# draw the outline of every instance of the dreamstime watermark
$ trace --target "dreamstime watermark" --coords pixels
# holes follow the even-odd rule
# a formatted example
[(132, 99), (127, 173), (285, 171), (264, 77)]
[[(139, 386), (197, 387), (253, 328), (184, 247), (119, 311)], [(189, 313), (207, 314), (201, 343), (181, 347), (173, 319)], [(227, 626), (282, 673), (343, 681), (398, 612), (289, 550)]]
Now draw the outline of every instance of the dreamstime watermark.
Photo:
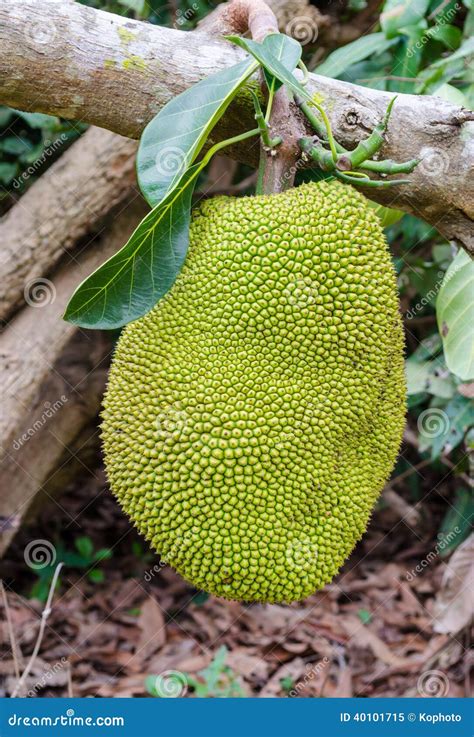
[(284, 294), (287, 298), (290, 304), (296, 307), (302, 308), (307, 307), (315, 303), (318, 295), (317, 283), (308, 276), (303, 277), (299, 277), (288, 283), (284, 290)]
[(39, 308), (52, 304), (53, 304), (56, 298), (56, 289), (54, 285), (49, 279), (42, 277), (36, 277), (29, 280), (24, 287), (24, 297), (25, 301), (30, 307)]
[(325, 655), (322, 660), (317, 663), (307, 670), (304, 676), (301, 680), (294, 684), (293, 688), (288, 693), (288, 697), (293, 698), (298, 696), (301, 692), (305, 690), (309, 682), (322, 672), (330, 663), (330, 659)]
[(160, 149), (155, 159), (155, 165), (157, 173), (161, 176), (167, 178), (170, 176), (177, 176), (183, 173), (188, 164), (186, 152), (180, 148), (175, 146), (166, 146)]
[(462, 7), (459, 2), (454, 5), (455, 6), (450, 7), (437, 19), (435, 24), (431, 28), (427, 29), (423, 35), (411, 46), (407, 48), (406, 55), (409, 58), (413, 57), (417, 51), (421, 51), (431, 38), (436, 36), (438, 29), (446, 25), (449, 25), (456, 14)]
[(184, 697), (188, 689), (188, 682), (185, 674), (179, 671), (171, 670), (167, 670), (157, 676), (154, 683), (154, 686), (157, 696), (161, 698), (175, 698)]
[(285, 33), (299, 42), (302, 46), (313, 43), (317, 40), (319, 30), (316, 21), (312, 18), (308, 16), (296, 16), (288, 22), (285, 28)]
[(55, 547), (50, 541), (43, 539), (36, 539), (27, 544), (24, 553), (24, 559), (26, 564), (31, 568), (35, 570), (40, 570), (46, 567), (54, 565), (57, 556)]
[(161, 412), (157, 417), (156, 422), (156, 426), (158, 437), (166, 439), (177, 438), (186, 430), (188, 419), (187, 413), (178, 405), (170, 405)]
[(196, 539), (196, 534), (191, 531), (187, 531), (183, 534), (177, 536), (173, 542), (171, 547), (165, 555), (160, 556), (160, 561), (150, 568), (145, 571), (144, 575), (144, 579), (147, 583), (151, 582), (154, 577), (161, 572), (161, 570), (169, 565), (169, 561), (180, 553), (192, 546)]
[(47, 421), (51, 418), (67, 403), (68, 399), (65, 395), (61, 395), (61, 397), (53, 403), (49, 402), (45, 402), (43, 406), (44, 409), (40, 417), (18, 438), (14, 440), (12, 445), (13, 449), (17, 451), (27, 443), (37, 432), (43, 428)]
[(286, 547), (286, 558), (287, 564), (290, 570), (295, 570), (300, 572), (313, 569), (315, 561), (317, 560), (318, 554), (317, 544), (310, 537), (304, 536), (300, 538), (289, 542)]
[(444, 672), (437, 670), (429, 670), (422, 673), (418, 679), (417, 684), (417, 691), (421, 697), (430, 698), (441, 698), (446, 696), (449, 691), (449, 680)]
[(448, 416), (442, 409), (432, 407), (421, 412), (417, 420), (418, 432), (427, 438), (435, 438), (446, 434), (450, 427), (450, 421)]
[(416, 304), (413, 308), (410, 308), (405, 314), (406, 319), (409, 320), (413, 319), (417, 313), (424, 309), (428, 305), (435, 299), (444, 281), (445, 273), (440, 270), (437, 275), (438, 279), (434, 287), (429, 290)]
[(28, 691), (27, 694), (28, 697), (35, 697), (39, 691), (43, 690), (57, 673), (61, 671), (68, 663), (67, 659), (64, 655), (62, 658), (44, 672), (40, 679), (38, 679)]
[(437, 274), (438, 278), (433, 288), (432, 288), (418, 301), (414, 307), (408, 310), (405, 314), (406, 319), (410, 320), (414, 318), (418, 312), (428, 305), (437, 297), (438, 293), (442, 286), (447, 284), (459, 271), (461, 267), (459, 264), (451, 267), (445, 272), (439, 270)]
[(59, 137), (52, 142), (45, 142), (45, 147), (41, 155), (16, 178), (13, 180), (12, 185), (15, 189), (19, 189), (23, 183), (25, 183), (31, 176), (35, 175), (48, 159), (61, 148), (68, 139), (66, 134), (62, 133)]
[(57, 27), (51, 20), (47, 23), (39, 21), (31, 23), (25, 26), (24, 30), (24, 34), (27, 41), (38, 47), (49, 45), (53, 42), (57, 34)]
[(283, 187), (290, 179), (292, 180), (297, 172), (305, 167), (310, 158), (304, 153), (301, 158), (299, 158), (297, 162), (286, 170), (280, 179), (279, 184)]
[(184, 26), (192, 20), (196, 15), (199, 9), (199, 3), (193, 2), (191, 6), (185, 9), (186, 10), (177, 9), (176, 14), (176, 19), (174, 24), (174, 28), (180, 28)]
[(424, 146), (420, 151), (419, 157), (420, 161), (416, 170), (428, 177), (436, 177), (445, 173), (449, 170), (450, 164), (450, 157), (447, 151), (441, 149), (428, 146)]
[(412, 581), (437, 559), (440, 554), (461, 532), (461, 530), (457, 525), (454, 529), (445, 535), (441, 533), (438, 536), (438, 541), (435, 546), (416, 566), (406, 573), (406, 580), (410, 582)]
[(125, 721), (123, 716), (102, 716), (92, 717), (76, 716), (74, 709), (68, 708), (64, 714), (53, 716), (36, 715), (32, 716), (26, 716), (20, 715), (15, 712), (8, 718), (8, 724), (12, 727), (62, 727), (76, 727), (80, 726), (93, 727), (121, 727), (125, 726)]

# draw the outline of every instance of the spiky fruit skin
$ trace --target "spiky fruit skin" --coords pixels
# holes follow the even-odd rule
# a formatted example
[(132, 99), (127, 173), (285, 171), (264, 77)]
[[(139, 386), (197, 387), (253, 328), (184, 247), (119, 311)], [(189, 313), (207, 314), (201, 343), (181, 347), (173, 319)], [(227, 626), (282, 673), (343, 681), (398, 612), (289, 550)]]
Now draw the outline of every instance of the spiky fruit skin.
[(375, 214), (356, 190), (335, 182), (304, 185), (281, 194), (241, 198), (220, 197), (203, 203), (193, 214), (188, 258), (173, 288), (149, 314), (126, 327), (118, 343), (110, 375), (103, 416), (103, 437), (108, 475), (113, 490), (126, 513), (166, 561), (195, 586), (219, 596), (247, 601), (284, 602), (299, 601), (330, 582), (364, 531), (374, 503), (393, 466), (401, 440), (405, 411), (403, 340), (395, 277), (386, 243)]

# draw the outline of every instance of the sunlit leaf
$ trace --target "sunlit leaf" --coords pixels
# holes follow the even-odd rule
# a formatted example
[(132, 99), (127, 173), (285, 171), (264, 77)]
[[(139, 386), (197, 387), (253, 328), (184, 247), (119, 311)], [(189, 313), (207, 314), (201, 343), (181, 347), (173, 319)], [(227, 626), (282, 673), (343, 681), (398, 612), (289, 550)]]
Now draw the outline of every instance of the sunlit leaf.
[(142, 135), (137, 156), (137, 174), (140, 187), (145, 198), (152, 207), (162, 200), (194, 161), (201, 150), (210, 132), (227, 108), (241, 87), (258, 66), (254, 60), (246, 60), (207, 77), (172, 99), (147, 125)]
[(374, 55), (382, 53), (396, 43), (397, 39), (388, 39), (384, 33), (379, 32), (364, 36), (332, 52), (325, 61), (314, 69), (314, 73), (334, 78), (338, 77), (347, 69), (354, 64)]
[[(284, 34), (274, 33), (268, 35), (263, 42), (263, 46), (291, 72), (295, 69), (301, 59), (302, 51), (301, 44), (294, 39)], [(264, 69), (264, 72), (267, 82), (269, 88), (273, 85), (274, 92), (283, 84)]]
[(464, 381), (474, 379), (474, 262), (465, 251), (460, 250), (446, 273), (437, 298), (436, 306), (438, 326), (442, 339), (446, 362), (450, 370)]
[(187, 251), (191, 198), (200, 164), (196, 164), (186, 172), (176, 187), (141, 222), (124, 247), (109, 259), (77, 288), (68, 305), (64, 316), (66, 320), (83, 327), (99, 329), (111, 329), (127, 324), (148, 312), (173, 284), (183, 264)]
[(386, 0), (380, 19), (380, 23), (383, 31), (389, 37), (396, 35), (400, 29), (418, 25), (423, 21), (431, 0)]

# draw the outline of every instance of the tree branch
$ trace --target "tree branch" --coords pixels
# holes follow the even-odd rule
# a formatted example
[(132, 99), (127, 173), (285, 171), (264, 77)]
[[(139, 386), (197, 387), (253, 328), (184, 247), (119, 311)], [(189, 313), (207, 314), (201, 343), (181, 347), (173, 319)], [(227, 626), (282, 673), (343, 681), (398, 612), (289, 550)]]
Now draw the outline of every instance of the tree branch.
[(28, 304), (11, 319), (0, 336), (0, 383), (3, 389), (3, 403), (0, 420), (0, 558), (33, 504), (62, 492), (69, 482), (84, 467), (81, 456), (94, 441), (97, 433), (97, 417), (103, 395), (112, 343), (109, 335), (100, 331), (84, 331), (63, 321), (61, 317), (71, 294), (78, 284), (120, 248), (136, 227), (146, 211), (143, 199), (137, 197), (113, 221), (106, 232), (72, 261), (61, 265), (47, 280), (43, 279), (33, 287)]
[(2, 284), (0, 299), (0, 320), (5, 320), (20, 306), (24, 306), (29, 283), (50, 273), (64, 255), (71, 252), (86, 235), (90, 239), (102, 229), (107, 215), (137, 195), (134, 161), (136, 142), (105, 130), (92, 127), (36, 181), (0, 222), (0, 280)]
[[(138, 137), (146, 124), (170, 98), (209, 74), (238, 62), (244, 56), (242, 51), (201, 31), (189, 33), (152, 26), (67, 1), (45, 0), (41, 3), (31, 0), (3, 0), (0, 9), (0, 102), (24, 110), (34, 110), (86, 121), (129, 137)], [(474, 166), (474, 113), (434, 97), (400, 95), (393, 111), (382, 156), (400, 161), (419, 157), (423, 161), (408, 178), (410, 183), (393, 190), (368, 190), (368, 195), (376, 201), (414, 213), (434, 225), (447, 238), (474, 252)], [(311, 74), (308, 89), (316, 93), (327, 110), (337, 139), (349, 149), (368, 133), (381, 118), (392, 95)], [(216, 130), (215, 139), (239, 133), (253, 125), (252, 107), (247, 95), (241, 94)], [(232, 150), (232, 156), (247, 163), (256, 164), (247, 146)]]

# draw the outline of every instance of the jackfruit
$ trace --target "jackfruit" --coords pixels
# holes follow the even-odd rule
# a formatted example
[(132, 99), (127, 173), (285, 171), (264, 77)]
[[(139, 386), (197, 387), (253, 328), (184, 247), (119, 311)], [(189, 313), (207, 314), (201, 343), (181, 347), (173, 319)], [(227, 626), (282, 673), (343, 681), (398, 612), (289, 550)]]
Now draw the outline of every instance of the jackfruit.
[(142, 534), (170, 565), (197, 587), (226, 598), (266, 602), (290, 602), (304, 598), (331, 581), (365, 529), (370, 513), (396, 459), (404, 423), (405, 397), (402, 332), (395, 277), (388, 249), (376, 216), (362, 195), (342, 183), (325, 181), (301, 186), (279, 194), (237, 198), (219, 197), (203, 202), (193, 211), (188, 258), (173, 287), (149, 314), (125, 327), (114, 355), (103, 413), (103, 436), (106, 466), (113, 492)]

